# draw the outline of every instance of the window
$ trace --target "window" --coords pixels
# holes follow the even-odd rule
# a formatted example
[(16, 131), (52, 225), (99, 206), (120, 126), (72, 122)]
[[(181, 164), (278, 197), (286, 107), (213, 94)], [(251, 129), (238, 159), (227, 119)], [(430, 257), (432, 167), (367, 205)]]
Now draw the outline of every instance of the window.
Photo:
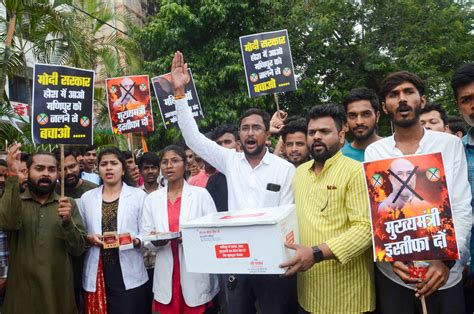
[(9, 79), (9, 100), (24, 103), (31, 103), (32, 80), (28, 78), (29, 84), (29, 88), (27, 91), (27, 79), (23, 77), (15, 76), (11, 76)]

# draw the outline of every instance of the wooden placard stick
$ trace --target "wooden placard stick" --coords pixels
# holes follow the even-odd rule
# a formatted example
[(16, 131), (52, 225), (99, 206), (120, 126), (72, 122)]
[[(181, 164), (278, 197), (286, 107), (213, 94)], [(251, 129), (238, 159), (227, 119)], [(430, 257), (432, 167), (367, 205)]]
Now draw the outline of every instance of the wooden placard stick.
[(276, 104), (277, 112), (281, 111), (280, 110), (279, 102), (279, 98), (278, 93), (274, 93), (274, 99)]
[(60, 144), (60, 162), (61, 180), (60, 178), (61, 187), (60, 185), (61, 191), (61, 197), (64, 197), (65, 189), (65, 184), (64, 180), (65, 180), (64, 161), (64, 144)]
[(134, 144), (133, 133), (129, 133), (130, 135), (130, 146), (132, 155), (133, 163), (136, 164), (134, 149)]

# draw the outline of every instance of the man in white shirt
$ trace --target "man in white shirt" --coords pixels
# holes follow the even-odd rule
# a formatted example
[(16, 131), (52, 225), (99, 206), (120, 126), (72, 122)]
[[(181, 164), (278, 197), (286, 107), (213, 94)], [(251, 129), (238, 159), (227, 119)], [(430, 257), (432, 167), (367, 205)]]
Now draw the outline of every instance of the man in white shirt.
[(83, 164), (84, 168), (81, 174), (81, 179), (83, 179), (89, 181), (98, 185), (100, 185), (100, 178), (96, 171), (97, 150), (95, 145), (89, 145), (83, 149), (83, 155), (84, 159)]
[[(471, 225), (471, 200), (470, 189), (467, 177), (466, 159), (461, 142), (458, 138), (448, 134), (424, 129), (420, 123), (420, 112), (427, 102), (424, 93), (424, 82), (416, 75), (405, 71), (390, 74), (382, 83), (380, 95), (384, 112), (388, 114), (394, 126), (394, 135), (380, 140), (370, 145), (365, 152), (365, 162), (406, 155), (442, 152), (458, 247), (462, 257), (466, 254), (466, 243)], [(461, 280), (463, 264), (459, 261), (431, 261), (425, 278), (420, 282), (414, 278), (410, 278), (408, 268), (405, 263), (399, 261), (391, 263), (377, 263), (377, 268), (375, 276), (377, 301), (377, 308), (380, 313), (412, 313), (421, 312), (420, 297), (425, 295), (428, 313), (464, 313), (464, 300)]]
[[(178, 123), (187, 145), (196, 153), (226, 176), (228, 189), (228, 205), (229, 211), (236, 211), (254, 208), (265, 207), (270, 199), (279, 205), (292, 204), (294, 201), (291, 189), (291, 183), (295, 170), (294, 166), (281, 158), (270, 153), (265, 145), (269, 132), (270, 117), (267, 113), (259, 109), (250, 109), (240, 117), (240, 137), (242, 152), (238, 152), (222, 147), (199, 132), (198, 128), (186, 99), (184, 87), (189, 80), (187, 68), (181, 53), (177, 52), (173, 60), (172, 69), (172, 83), (176, 103)], [(293, 313), (297, 307), (295, 277), (286, 278), (275, 275), (230, 275), (226, 289), (227, 309), (229, 314), (238, 313), (256, 313), (254, 305), (256, 300), (262, 313), (282, 314)], [(266, 189), (269, 184), (279, 187), (279, 191), (270, 191)]]

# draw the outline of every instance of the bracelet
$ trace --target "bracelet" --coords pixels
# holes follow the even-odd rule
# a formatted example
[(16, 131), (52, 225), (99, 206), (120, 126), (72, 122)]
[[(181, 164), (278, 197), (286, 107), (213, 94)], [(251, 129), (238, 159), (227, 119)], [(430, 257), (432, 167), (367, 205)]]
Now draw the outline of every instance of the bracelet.
[(183, 99), (186, 97), (183, 93), (183, 95), (174, 95), (174, 99), (176, 100)]

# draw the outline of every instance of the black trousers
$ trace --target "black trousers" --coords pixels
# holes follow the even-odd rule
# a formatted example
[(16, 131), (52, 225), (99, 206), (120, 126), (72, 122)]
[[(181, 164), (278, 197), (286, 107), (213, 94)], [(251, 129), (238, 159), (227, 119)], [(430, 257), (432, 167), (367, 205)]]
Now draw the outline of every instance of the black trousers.
[[(414, 290), (402, 286), (396, 283), (387, 277), (375, 267), (376, 303), (377, 313), (384, 314), (415, 314), (422, 313), (422, 307), (420, 299), (416, 297)], [(429, 314), (465, 314), (465, 309), (462, 281), (450, 288), (436, 291), (426, 299), (427, 310)]]
[(298, 304), (297, 303), (296, 280), (296, 276), (288, 277), (282, 277), (278, 275), (234, 275), (235, 281), (231, 283), (227, 280), (225, 293), (227, 309), (227, 314), (249, 314), (256, 313), (255, 303), (257, 303), (259, 309), (259, 313), (266, 314), (290, 314), (297, 313)]

